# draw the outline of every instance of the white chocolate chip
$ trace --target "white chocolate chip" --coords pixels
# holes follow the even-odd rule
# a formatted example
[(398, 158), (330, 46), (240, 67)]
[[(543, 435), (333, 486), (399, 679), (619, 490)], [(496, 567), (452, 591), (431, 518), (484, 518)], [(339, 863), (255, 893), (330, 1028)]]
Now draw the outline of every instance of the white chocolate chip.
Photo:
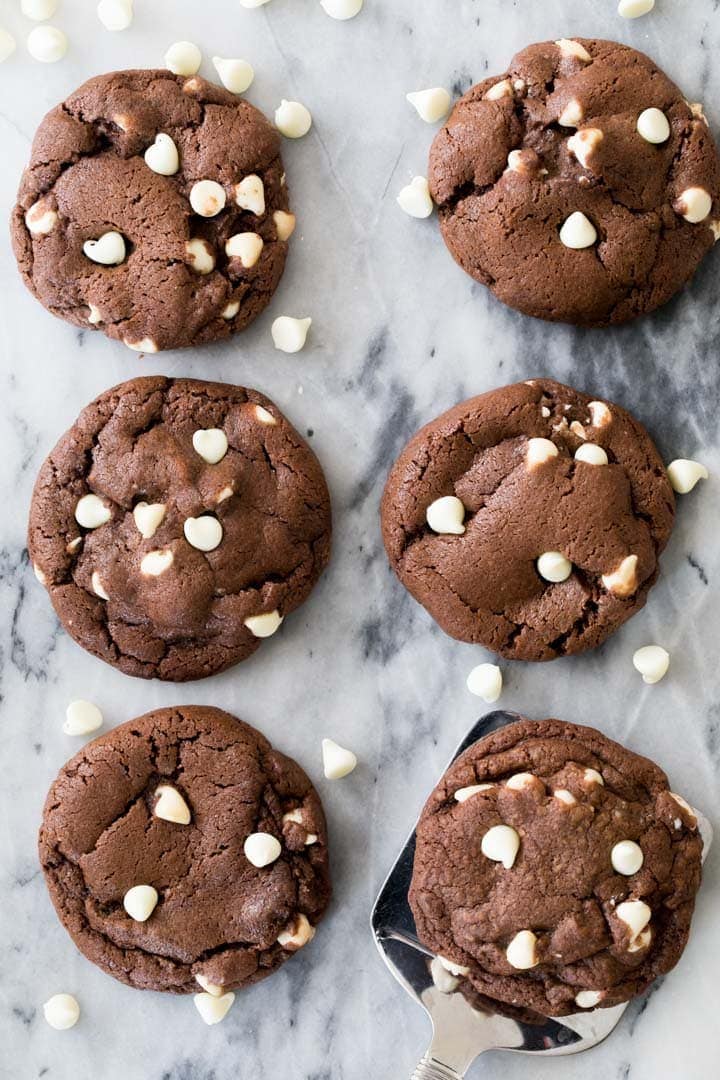
[(161, 503), (148, 504), (147, 502), (142, 501), (137, 503), (133, 510), (133, 516), (135, 524), (142, 537), (146, 539), (152, 538), (165, 517), (166, 509), (166, 505)]
[(223, 996), (223, 987), (219, 985), (212, 983), (207, 977), (200, 973), (195, 975), (196, 982), (201, 986), (204, 991), (214, 997), (219, 997)]
[(647, 645), (636, 650), (633, 656), (633, 665), (642, 676), (645, 683), (651, 685), (660, 681), (668, 670), (670, 659), (669, 653), (659, 645)]
[(602, 130), (595, 128), (583, 128), (570, 137), (567, 142), (568, 150), (584, 168), (589, 168), (591, 158), (604, 138)]
[[(304, 827), (304, 822), (302, 810), (299, 807), (283, 815), (282, 821), (283, 825), (287, 823), (294, 823)], [(317, 842), (318, 838), (317, 834), (306, 832), (305, 846), (310, 846)]]
[(4, 62), (13, 54), (16, 49), (16, 42), (14, 37), (4, 28), (0, 27), (0, 63)]
[(522, 930), (516, 934), (506, 949), (506, 957), (509, 964), (517, 970), (529, 970), (538, 964), (536, 945), (538, 940), (531, 930)]
[(224, 458), (228, 450), (228, 440), (224, 430), (216, 428), (209, 429), (199, 429), (194, 432), (192, 439), (193, 447), (196, 453), (208, 463), (212, 465), (216, 464)]
[(234, 318), (237, 314), (240, 308), (240, 301), (231, 301), (221, 310), (221, 317), (227, 320)]
[(467, 678), (466, 684), (469, 691), (482, 699), (487, 703), (493, 703), (499, 699), (502, 691), (503, 680), (501, 669), (496, 665), (489, 663), (483, 663), (473, 668)]
[(98, 307), (91, 303), (88, 304), (89, 312), (87, 318), (88, 324), (97, 325), (102, 322), (102, 316)]
[(289, 212), (278, 210), (273, 213), (273, 219), (276, 229), (277, 238), (281, 241), (287, 241), (294, 231), (296, 226), (296, 219), (295, 215)]
[(619, 0), (618, 7), (618, 12), (621, 17), (628, 19), (635, 19), (645, 15), (654, 9), (655, 0)]
[(277, 420), (270, 411), (259, 405), (254, 406), (254, 412), (257, 420), (261, 423), (267, 426), (277, 426)]
[(195, 272), (201, 275), (205, 275), (211, 273), (215, 267), (215, 257), (211, 245), (205, 239), (194, 238), (186, 243), (186, 253), (188, 261)]
[(197, 518), (190, 517), (185, 520), (183, 527), (185, 537), (189, 544), (196, 549), (207, 553), (216, 549), (222, 541), (223, 531), (220, 521), (212, 515), (203, 515)]
[(684, 190), (673, 204), (674, 210), (687, 221), (693, 224), (700, 223), (706, 220), (710, 214), (712, 207), (712, 197), (704, 188), (695, 186)]
[(281, 854), (281, 844), (275, 836), (264, 832), (256, 832), (248, 836), (245, 841), (243, 850), (246, 858), (255, 867), (262, 868), (275, 862)]
[(528, 787), (532, 786), (537, 782), (537, 778), (533, 774), (526, 772), (512, 775), (504, 784), (508, 789), (520, 791)]
[(133, 5), (132, 0), (100, 0), (97, 7), (98, 18), (106, 29), (113, 32), (125, 30), (131, 25), (133, 18)]
[(600, 401), (591, 401), (588, 406), (591, 420), (591, 426), (598, 428), (603, 428), (610, 424), (612, 417), (610, 410), (604, 402)]
[(228, 485), (219, 491), (215, 498), (216, 504), (221, 503), (225, 501), (229, 498), (233, 496), (234, 490), (232, 486)]
[(103, 715), (97, 705), (85, 700), (78, 699), (69, 703), (66, 710), (66, 719), (63, 725), (63, 733), (73, 736), (88, 734), (100, 728), (103, 723)]
[(214, 1025), (222, 1021), (227, 1014), (235, 999), (234, 993), (228, 992), (220, 996), (204, 992), (193, 995), (194, 1003), (204, 1023), (208, 1025)]
[(24, 16), (34, 21), (43, 21), (49, 19), (54, 15), (58, 5), (57, 0), (21, 0), (21, 11)]
[(42, 570), (37, 564), (33, 564), (33, 571), (36, 578), (39, 583), (44, 586), (47, 584), (47, 580), (46, 576)]
[(636, 938), (632, 940), (628, 946), (628, 952), (634, 953), (648, 947), (652, 939), (652, 932), (649, 927), (642, 931)]
[(102, 583), (98, 572), (94, 571), (91, 576), (91, 586), (95, 594), (102, 600), (109, 601), (110, 598), (105, 589)]
[(199, 48), (193, 43), (186, 41), (179, 41), (170, 46), (165, 55), (165, 65), (174, 74), (185, 76), (194, 75), (198, 70), (202, 61), (202, 55)]
[(124, 344), (133, 351), (153, 354), (158, 352), (158, 345), (151, 337), (146, 337), (136, 341), (132, 341), (126, 338), (123, 339)]
[(575, 58), (586, 63), (591, 62), (592, 57), (580, 42), (570, 39), (564, 38), (555, 41), (556, 46), (560, 49), (561, 55), (566, 58)]
[(25, 224), (32, 235), (46, 235), (50, 233), (56, 225), (58, 218), (57, 212), (48, 206), (44, 199), (40, 199), (28, 209), (25, 215)]
[(189, 197), (190, 204), (194, 212), (203, 217), (214, 217), (223, 210), (226, 204), (226, 194), (224, 188), (217, 181), (205, 179), (196, 182), (191, 189)]
[(284, 931), (279, 934), (277, 941), (283, 948), (294, 951), (302, 947), (311, 941), (315, 935), (315, 929), (304, 914), (300, 913), (293, 922), (289, 924)]
[(342, 21), (350, 19), (356, 16), (362, 9), (364, 0), (319, 0), (324, 11), (333, 19)]
[(147, 166), (154, 172), (160, 175), (167, 176), (174, 175), (179, 170), (179, 155), (176, 145), (171, 137), (164, 133), (157, 133), (154, 142), (145, 150), (144, 159)]
[(575, 211), (565, 221), (560, 230), (560, 239), (564, 246), (573, 250), (581, 250), (591, 247), (596, 243), (598, 236), (596, 229), (590, 220), (581, 211)]
[(466, 512), (462, 501), (454, 495), (446, 495), (435, 500), (426, 508), (426, 520), (428, 525), (435, 533), (461, 535), (465, 533), (464, 517)]
[(357, 767), (357, 757), (353, 752), (325, 737), (322, 741), (322, 753), (324, 774), (327, 779), (341, 779), (348, 775)]
[(550, 439), (535, 437), (529, 439), (527, 443), (526, 454), (526, 463), (528, 468), (532, 469), (557, 456), (559, 452), (557, 447)]
[(471, 785), (457, 790), (454, 794), (454, 799), (461, 804), (480, 792), (492, 789), (495, 785), (488, 783), (482, 783), (484, 784)]
[(550, 417), (551, 413), (550, 409), (546, 406), (541, 406), (541, 413), (542, 417), (546, 419)]
[(556, 789), (553, 793), (554, 798), (555, 798), (566, 805), (572, 805), (576, 804), (577, 800), (569, 790), (565, 789)]
[(312, 324), (311, 317), (297, 318), (286, 316), (280, 316), (273, 321), (271, 328), (271, 334), (275, 348), (286, 353), (296, 353), (304, 347), (309, 329)]
[(265, 200), (264, 185), (262, 180), (257, 174), (248, 174), (234, 188), (235, 201), (240, 208), (248, 210), (257, 216), (264, 214), (266, 205)]
[(695, 826), (697, 823), (697, 817), (693, 809), (683, 797), (673, 792), (669, 792), (670, 796), (690, 817)]
[(611, 863), (614, 870), (624, 876), (631, 876), (638, 872), (643, 865), (644, 859), (642, 850), (638, 844), (631, 840), (623, 840), (615, 844), (611, 851)]
[(73, 1027), (78, 1021), (80, 1014), (80, 1007), (74, 996), (65, 993), (61, 993), (52, 996), (43, 1006), (43, 1013), (46, 1021), (54, 1030), (66, 1030)]
[(629, 900), (619, 904), (615, 910), (617, 917), (628, 926), (631, 934), (630, 951), (636, 951), (638, 944), (638, 940), (649, 923), (651, 916), (651, 908), (642, 900)]
[(464, 977), (470, 974), (470, 968), (464, 965), (459, 964), (439, 954), (437, 958), (445, 970), (457, 977)]
[(112, 512), (97, 495), (91, 493), (80, 498), (74, 510), (75, 519), (83, 528), (94, 529), (108, 522), (112, 516)]
[(276, 610), (270, 612), (248, 617), (243, 620), (244, 624), (256, 638), (266, 638), (272, 636), (279, 628), (283, 621), (284, 617), (280, 615), (278, 611)]
[(422, 219), (429, 217), (433, 213), (434, 205), (429, 190), (427, 178), (423, 176), (415, 176), (410, 183), (401, 189), (396, 200), (401, 209), (411, 217)]
[(312, 125), (312, 117), (310, 112), (303, 104), (299, 102), (282, 99), (280, 106), (276, 109), (274, 118), (276, 126), (281, 134), (289, 138), (300, 138), (307, 134)]
[(68, 39), (62, 30), (51, 26), (38, 26), (31, 31), (27, 40), (27, 47), (30, 54), (35, 60), (45, 63), (53, 63), (58, 61), (66, 55), (68, 47)]
[(572, 574), (572, 564), (562, 553), (555, 551), (550, 551), (541, 554), (537, 561), (537, 570), (541, 577), (550, 582), (557, 583), (565, 581)]
[(492, 101), (498, 100), (508, 96), (514, 96), (514, 90), (513, 85), (510, 79), (505, 79), (492, 86), (484, 95), (484, 99)]
[(92, 261), (102, 265), (117, 265), (123, 262), (126, 256), (126, 246), (123, 236), (115, 231), (108, 231), (95, 240), (91, 239), (83, 243), (83, 253)]
[(664, 143), (669, 139), (671, 131), (670, 124), (664, 112), (657, 108), (653, 107), (644, 110), (639, 116), (636, 127), (639, 134), (647, 142), (658, 145)]
[(149, 885), (142, 884), (131, 887), (125, 894), (123, 900), (124, 909), (133, 920), (144, 923), (152, 914), (158, 902), (159, 898), (157, 890)]
[(177, 789), (170, 785), (160, 785), (155, 791), (156, 801), (153, 808), (153, 812), (156, 817), (170, 822), (185, 825), (191, 824), (191, 812), (185, 800)]
[(587, 783), (596, 783), (604, 787), (604, 780), (601, 774), (597, 770), (587, 767), (584, 771), (584, 781)]
[(144, 576), (159, 577), (164, 573), (173, 565), (174, 557), (172, 550), (167, 549), (163, 550), (156, 550), (146, 553), (143, 557), (140, 564), (140, 571)]
[(454, 992), (459, 984), (459, 979), (447, 971), (439, 957), (434, 957), (431, 962), (430, 967), (430, 971), (433, 983), (440, 992), (445, 994), (449, 994)]
[(575, 1002), (580, 1008), (587, 1009), (591, 1009), (597, 1006), (602, 998), (602, 992), (593, 990), (582, 990), (577, 993), (575, 997)]
[(561, 126), (575, 128), (579, 127), (584, 118), (584, 111), (582, 106), (578, 100), (573, 98), (567, 104), (558, 118), (558, 122)]
[(616, 570), (609, 574), (601, 576), (602, 583), (605, 588), (619, 598), (625, 598), (633, 594), (638, 587), (637, 570), (638, 557), (634, 554), (624, 558)]
[(490, 860), (502, 863), (504, 869), (512, 869), (520, 844), (520, 837), (516, 830), (510, 826), (502, 824), (491, 827), (483, 836), (481, 842), (481, 852)]
[(254, 69), (247, 61), (237, 58), (223, 58), (216, 56), (211, 59), (224, 87), (234, 94), (242, 94), (249, 88), (254, 78)]
[(587, 438), (587, 434), (585, 428), (579, 421), (573, 420), (570, 425), (570, 431), (574, 433), (578, 437), (584, 440), (588, 439)]
[(675, 459), (667, 468), (668, 478), (673, 489), (676, 493), (685, 494), (693, 490), (699, 480), (709, 478), (708, 469), (700, 463), (689, 459)]
[(229, 258), (239, 258), (243, 267), (248, 269), (256, 265), (262, 252), (264, 244), (262, 238), (255, 232), (244, 232), (233, 235), (226, 241), (225, 251)]
[(586, 443), (577, 449), (574, 456), (575, 460), (581, 461), (591, 465), (602, 466), (608, 464), (608, 457), (606, 451), (601, 447), (595, 444), (590, 443)]
[(451, 103), (451, 96), (446, 89), (439, 87), (408, 93), (405, 98), (416, 110), (421, 119), (428, 123), (434, 123), (444, 118), (448, 113)]

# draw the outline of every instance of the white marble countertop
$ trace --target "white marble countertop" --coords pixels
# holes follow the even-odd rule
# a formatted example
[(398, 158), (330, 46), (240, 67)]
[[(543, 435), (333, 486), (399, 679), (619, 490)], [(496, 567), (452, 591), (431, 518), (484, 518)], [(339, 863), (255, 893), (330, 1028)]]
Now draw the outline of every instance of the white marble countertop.
[[(6, 220), (34, 129), (46, 111), (89, 75), (112, 68), (159, 65), (168, 44), (183, 37), (198, 42), (205, 54), (242, 55), (257, 69), (248, 97), (271, 114), (282, 96), (300, 99), (314, 111), (312, 134), (284, 148), (298, 230), (277, 299), (248, 332), (228, 344), (140, 359), (100, 334), (79, 331), (49, 315), (29, 296), (18, 277), (6, 237), (0, 246), (0, 1075), (14, 1080), (393, 1080), (408, 1076), (429, 1039), (427, 1017), (395, 984), (374, 952), (367, 917), (376, 891), (447, 757), (483, 708), (464, 688), (468, 669), (484, 658), (483, 650), (455, 643), (403, 591), (387, 568), (378, 528), (378, 501), (390, 461), (421, 423), (462, 398), (509, 381), (548, 373), (632, 409), (650, 428), (666, 457), (697, 456), (719, 477), (718, 416), (720, 415), (718, 255), (709, 258), (689, 292), (656, 315), (612, 332), (543, 325), (505, 310), (451, 262), (433, 220), (418, 222), (398, 211), (395, 193), (413, 174), (424, 171), (433, 129), (417, 119), (404, 93), (435, 84), (459, 92), (492, 71), (502, 71), (518, 47), (558, 36), (610, 36), (647, 50), (720, 127), (720, 17), (716, 0), (659, 0), (654, 14), (632, 23), (617, 17), (615, 0), (367, 0), (363, 14), (346, 24), (329, 20), (316, 0), (272, 0), (265, 8), (244, 11), (235, 0), (136, 0), (136, 23), (127, 33), (104, 33), (94, 15), (95, 0), (63, 0), (55, 21), (68, 31), (72, 49), (62, 63), (44, 66), (29, 60), (22, 41), (30, 26), (19, 14), (19, 2), (0, 0), (0, 21), (22, 42), (16, 54), (0, 68), (0, 216)], [(98, 392), (130, 376), (149, 372), (237, 381), (268, 393), (311, 440), (328, 474), (335, 510), (334, 559), (313, 597), (253, 659), (221, 676), (182, 687), (129, 679), (82, 652), (60, 629), (29, 568), (23, 546), (33, 476), (56, 439)], [(101, 973), (78, 954), (54, 916), (36, 860), (35, 839), (46, 787), (79, 743), (62, 735), (68, 700), (81, 695), (102, 706), (109, 726), (163, 704), (215, 703), (258, 726), (317, 779), (330, 820), (335, 901), (310, 950), (269, 980), (238, 996), (231, 1014), (220, 1027), (207, 1028), (199, 1020), (191, 1000), (134, 991)], [(681, 500), (661, 579), (647, 607), (598, 652), (548, 665), (506, 664), (502, 706), (596, 725), (667, 768), (675, 789), (720, 821), (720, 684), (717, 657), (720, 493), (716, 478)], [(576, 1059), (486, 1055), (469, 1075), (514, 1080), (701, 1080), (716, 1062), (719, 858), (713, 851), (684, 960), (662, 986), (629, 1010), (617, 1031), (602, 1047)], [(269, 327), (279, 312), (314, 317), (309, 347), (295, 357), (272, 349)], [(329, 733), (359, 753), (359, 770), (340, 784), (323, 781), (319, 738)], [(670, 675), (656, 687), (644, 687), (630, 657), (637, 646), (657, 640), (673, 653)], [(41, 1003), (58, 990), (76, 993), (84, 1009), (80, 1024), (57, 1034), (43, 1022)]]

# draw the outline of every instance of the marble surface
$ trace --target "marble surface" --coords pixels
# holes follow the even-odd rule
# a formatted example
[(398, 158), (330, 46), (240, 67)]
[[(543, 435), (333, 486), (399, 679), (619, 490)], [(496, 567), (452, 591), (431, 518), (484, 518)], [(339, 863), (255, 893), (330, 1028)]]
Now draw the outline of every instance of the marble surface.
[[(62, 1), (56, 22), (69, 32), (71, 52), (61, 64), (41, 67), (20, 50), (0, 68), (0, 216), (6, 220), (34, 128), (44, 112), (87, 76), (111, 68), (158, 65), (173, 39), (196, 40), (205, 53), (246, 56), (257, 70), (248, 98), (269, 113), (283, 96), (300, 99), (312, 108), (316, 123), (310, 136), (284, 148), (298, 228), (284, 280), (273, 305), (243, 337), (216, 347), (140, 359), (99, 334), (78, 331), (46, 314), (23, 288), (5, 238), (0, 245), (0, 323), (2, 466), (0, 473), (0, 695), (2, 735), (0, 910), (0, 1076), (57, 1080), (223, 1080), (282, 1076), (296, 1080), (386, 1080), (408, 1076), (430, 1037), (427, 1019), (391, 979), (375, 952), (366, 924), (373, 898), (426, 796), (459, 739), (483, 709), (465, 689), (466, 672), (486, 654), (446, 638), (394, 580), (386, 564), (378, 527), (378, 503), (387, 468), (409, 435), (422, 423), (465, 396), (520, 378), (549, 374), (626, 405), (648, 424), (667, 459), (696, 455), (720, 476), (717, 254), (707, 261), (689, 292), (662, 311), (626, 329), (587, 332), (530, 321), (503, 308), (455, 266), (440, 241), (435, 220), (416, 222), (400, 213), (394, 196), (413, 174), (423, 171), (434, 128), (422, 123), (404, 99), (406, 91), (439, 84), (461, 93), (529, 41), (577, 35), (613, 37), (648, 50), (720, 126), (720, 24), (716, 0), (659, 0), (655, 13), (632, 24), (616, 17), (614, 0), (370, 0), (352, 23), (332, 22), (315, 0), (276, 0), (256, 11), (242, 10), (235, 0), (137, 0), (134, 28), (111, 36), (95, 21), (94, 2)], [(85, 654), (60, 630), (23, 550), (32, 481), (43, 458), (83, 405), (106, 387), (141, 372), (239, 381), (268, 393), (310, 438), (327, 472), (334, 502), (335, 544), (332, 564), (311, 599), (253, 659), (218, 678), (178, 687), (129, 679)], [(336, 895), (329, 917), (311, 947), (270, 980), (241, 995), (222, 1026), (205, 1028), (189, 1000), (136, 992), (105, 976), (77, 954), (51, 909), (36, 862), (35, 839), (46, 787), (79, 744), (61, 733), (65, 705), (78, 695), (98, 702), (110, 727), (156, 706), (195, 702), (218, 704), (256, 724), (318, 779), (330, 820)], [(663, 561), (664, 573), (646, 609), (597, 653), (544, 666), (505, 663), (504, 707), (591, 723), (664, 764), (676, 788), (718, 822), (720, 745), (718, 482), (714, 479), (679, 501), (677, 526)], [(709, 1076), (716, 1053), (720, 862), (717, 849), (709, 859), (689, 947), (679, 966), (648, 999), (634, 1004), (610, 1040), (581, 1058), (544, 1060), (489, 1054), (476, 1064), (470, 1076), (572, 1080), (698, 1078)], [(279, 312), (314, 317), (309, 347), (294, 357), (273, 350), (269, 324)], [(334, 784), (321, 779), (320, 738), (327, 734), (354, 748), (362, 762), (353, 777)], [(671, 674), (658, 686), (645, 688), (630, 663), (634, 648), (657, 640), (672, 652)], [(55, 1033), (43, 1021), (41, 1003), (58, 990), (74, 992), (82, 1002), (82, 1020), (71, 1032)], [(0, 18), (21, 40), (29, 28), (14, 2), (2, 0)]]

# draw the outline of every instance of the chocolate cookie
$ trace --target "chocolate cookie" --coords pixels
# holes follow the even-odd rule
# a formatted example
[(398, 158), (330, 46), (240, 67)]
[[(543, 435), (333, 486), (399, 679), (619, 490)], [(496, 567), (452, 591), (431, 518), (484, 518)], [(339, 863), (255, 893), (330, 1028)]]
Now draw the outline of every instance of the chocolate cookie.
[(428, 800), (419, 822), (410, 900), (420, 940), (480, 994), (551, 1016), (618, 1004), (640, 993), (677, 963), (686, 943), (701, 872), (702, 840), (689, 804), (669, 790), (667, 778), (657, 766), (592, 729), (555, 720), (536, 722), (523, 719), (477, 741), (452, 765)]
[(134, 379), (107, 391), (87, 407), (45, 461), (36, 483), (31, 506), (28, 544), (36, 575), (48, 591), (61, 622), (76, 641), (93, 654), (131, 675), (180, 681), (208, 676), (248, 657), (310, 593), (329, 557), (331, 525), (329, 497), (322, 470), (314, 454), (273, 403), (255, 391), (228, 385), (158, 376)]
[(508, 305), (530, 316), (588, 326), (601, 326), (628, 321), (665, 303), (689, 281), (702, 258), (720, 236), (720, 161), (701, 106), (688, 104), (679, 89), (643, 54), (614, 42), (583, 39), (538, 43), (517, 54), (505, 75), (484, 80), (463, 96), (432, 144), (429, 167), (430, 192), (438, 207), (442, 232), (449, 250), (463, 269)]
[(92, 78), (45, 117), (34, 139), (30, 161), (22, 179), (12, 223), (13, 242), (20, 270), (28, 287), (47, 309), (80, 327), (99, 329), (138, 351), (148, 352), (212, 342), (242, 329), (267, 306), (280, 280), (295, 219), (289, 212), (278, 132), (256, 108), (196, 75), (187, 79), (165, 70), (120, 71)]
[(48, 888), (59, 918), (82, 953), (110, 975), (137, 988), (188, 993), (211, 987), (210, 993), (246, 986), (271, 973), (312, 937), (330, 899), (326, 824), (319, 797), (301, 767), (274, 749), (259, 732), (217, 708), (192, 706), (153, 711), (90, 742), (62, 768), (48, 795), (39, 840), (39, 854)]
[(658, 573), (658, 557), (671, 533), (675, 501), (662, 462), (645, 429), (624, 410), (547, 379), (537, 379), (491, 391), (455, 407), (427, 425), (410, 441), (391, 471), (382, 500), (382, 531), (390, 563), (403, 584), (449, 634), (460, 640), (481, 644), (507, 658), (544, 661), (597, 646), (642, 606)]

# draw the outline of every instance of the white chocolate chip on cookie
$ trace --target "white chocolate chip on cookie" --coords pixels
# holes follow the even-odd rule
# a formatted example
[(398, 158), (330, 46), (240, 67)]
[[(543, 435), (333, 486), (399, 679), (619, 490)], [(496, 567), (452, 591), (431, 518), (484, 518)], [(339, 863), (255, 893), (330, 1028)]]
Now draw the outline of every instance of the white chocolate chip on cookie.
[(159, 577), (164, 573), (173, 565), (174, 557), (172, 550), (167, 549), (163, 550), (154, 550), (145, 554), (141, 560), (140, 567), (141, 575), (153, 577)]
[(91, 586), (96, 596), (103, 600), (108, 601), (110, 598), (103, 585), (99, 574), (97, 571), (93, 571), (91, 578)]
[(564, 221), (559, 234), (562, 244), (572, 250), (582, 250), (593, 246), (598, 238), (597, 232), (591, 221), (581, 211), (575, 211)]
[(196, 453), (208, 463), (212, 465), (216, 464), (224, 458), (228, 450), (228, 440), (224, 430), (217, 428), (199, 429), (194, 432), (192, 439), (193, 447)]
[(221, 317), (227, 320), (234, 318), (237, 314), (240, 308), (240, 301), (231, 301), (225, 305), (221, 311)]
[(278, 240), (283, 241), (287, 241), (294, 231), (296, 226), (296, 218), (294, 214), (286, 211), (278, 210), (273, 213), (273, 219), (275, 226)]
[(636, 554), (625, 557), (616, 569), (609, 574), (603, 575), (601, 579), (604, 587), (614, 595), (620, 598), (626, 598), (632, 595), (638, 588), (637, 571), (638, 558)]
[(255, 418), (261, 423), (267, 426), (277, 426), (277, 420), (269, 410), (260, 405), (256, 405), (254, 408)]
[(256, 832), (248, 836), (245, 841), (243, 850), (246, 858), (255, 867), (262, 868), (273, 863), (279, 858), (282, 849), (279, 840), (271, 834), (263, 832)]
[(514, 91), (513, 85), (510, 79), (504, 79), (491, 87), (484, 95), (484, 99), (491, 101), (499, 100), (505, 97), (514, 97)]
[(482, 783), (484, 784), (471, 785), (457, 790), (454, 794), (454, 798), (457, 802), (462, 803), (473, 797), (475, 795), (481, 792), (492, 789), (495, 785), (490, 783)]
[(615, 844), (611, 851), (611, 865), (616, 872), (624, 876), (632, 876), (640, 870), (644, 861), (643, 851), (638, 844), (631, 840), (622, 840)]
[(123, 262), (126, 256), (126, 246), (123, 236), (117, 232), (112, 230), (102, 234), (99, 238), (87, 240), (83, 244), (83, 252), (87, 258), (96, 263), (103, 265), (118, 265)]
[(639, 940), (651, 917), (651, 908), (642, 900), (628, 900), (619, 904), (615, 910), (618, 919), (628, 927), (631, 935), (629, 950), (636, 951), (637, 947), (643, 943)]
[(579, 127), (584, 118), (584, 111), (582, 106), (578, 100), (573, 97), (567, 104), (558, 118), (558, 122), (560, 126), (574, 128)]
[(257, 174), (248, 174), (234, 188), (235, 201), (241, 209), (245, 209), (257, 216), (265, 214), (265, 194), (263, 180)]
[(215, 257), (211, 246), (208, 241), (199, 238), (195, 238), (186, 242), (186, 253), (188, 261), (194, 271), (201, 275), (206, 275), (212, 272), (215, 267)]
[(509, 964), (517, 970), (529, 970), (538, 964), (536, 935), (530, 930), (522, 930), (516, 934), (506, 949), (506, 957)]
[(76, 505), (74, 513), (75, 519), (82, 527), (89, 529), (96, 529), (109, 521), (112, 515), (112, 510), (96, 495), (91, 493), (81, 497)]
[(583, 168), (590, 168), (590, 159), (604, 139), (602, 130), (595, 128), (583, 128), (570, 137), (567, 142), (568, 151), (573, 155)]
[(134, 342), (124, 337), (123, 341), (125, 345), (133, 351), (153, 354), (159, 352), (157, 343), (151, 337), (145, 337)]
[(249, 231), (232, 235), (225, 243), (225, 252), (229, 258), (238, 258), (244, 268), (249, 269), (257, 264), (265, 244), (259, 234)]
[(432, 960), (430, 966), (430, 971), (434, 986), (442, 993), (447, 994), (453, 993), (457, 988), (459, 984), (459, 979), (451, 974), (444, 966), (440, 958), (436, 956)]
[(483, 836), (481, 842), (481, 850), (483, 855), (490, 860), (502, 863), (504, 869), (511, 869), (514, 864), (516, 856), (520, 846), (520, 837), (516, 830), (510, 826), (502, 824), (491, 827)]
[(437, 957), (445, 970), (457, 977), (465, 977), (470, 973), (470, 969), (468, 966), (459, 964), (441, 955)]
[(137, 503), (133, 510), (133, 517), (137, 528), (143, 538), (146, 539), (152, 538), (165, 517), (166, 509), (166, 505), (162, 503), (147, 504), (149, 503), (142, 501)]
[(673, 203), (673, 210), (691, 224), (703, 223), (709, 216), (712, 209), (712, 198), (708, 191), (701, 187), (696, 186), (685, 189)]
[(196, 518), (190, 517), (185, 520), (183, 527), (185, 537), (189, 544), (196, 549), (206, 553), (213, 551), (220, 545), (223, 535), (222, 525), (216, 517), (207, 514)]
[(157, 818), (182, 825), (189, 825), (191, 820), (191, 812), (185, 800), (176, 788), (166, 783), (156, 787), (155, 794), (156, 801), (153, 807), (153, 813)]
[(540, 555), (536, 563), (538, 572), (541, 577), (546, 580), (553, 583), (559, 583), (564, 581), (572, 574), (572, 564), (562, 553), (555, 551), (549, 551)]
[(526, 451), (526, 463), (528, 467), (532, 469), (558, 456), (559, 451), (556, 445), (549, 439), (537, 437), (528, 439)]
[(276, 610), (270, 612), (248, 617), (243, 620), (244, 624), (256, 638), (266, 638), (272, 636), (279, 628), (283, 621), (284, 617), (280, 615), (278, 611)]
[(591, 401), (588, 406), (591, 426), (597, 428), (603, 428), (609, 425), (612, 419), (611, 411), (605, 403), (601, 401)]
[(224, 991), (223, 987), (217, 984), (212, 983), (207, 977), (200, 973), (195, 975), (196, 982), (201, 986), (204, 991), (214, 997), (222, 997)]
[(57, 223), (58, 217), (57, 212), (49, 206), (45, 199), (40, 199), (28, 209), (25, 215), (25, 224), (31, 234), (36, 235), (47, 235), (52, 231)]
[(575, 996), (575, 1002), (580, 1008), (587, 1009), (595, 1008), (599, 1003), (602, 998), (602, 992), (594, 990), (581, 990)]
[(505, 782), (505, 786), (511, 790), (521, 791), (538, 783), (538, 779), (534, 774), (527, 772), (514, 774)]
[(223, 210), (226, 204), (226, 196), (224, 188), (216, 181), (205, 179), (196, 182), (190, 190), (189, 201), (194, 212), (203, 217), (214, 217)]
[(434, 500), (426, 509), (426, 521), (431, 530), (438, 534), (446, 534), (461, 535), (466, 532), (464, 522), (466, 512), (462, 501), (454, 495), (447, 495)]
[(565, 58), (574, 58), (586, 63), (591, 62), (592, 57), (581, 43), (572, 39), (563, 38), (555, 41), (555, 45), (560, 49), (561, 55)]
[(604, 786), (604, 780), (601, 774), (593, 768), (587, 767), (584, 771), (584, 781), (587, 783), (595, 783)]
[(670, 124), (664, 112), (658, 108), (652, 107), (644, 110), (639, 116), (636, 127), (640, 136), (649, 143), (658, 145), (664, 143), (669, 139), (671, 132)]
[(159, 900), (159, 894), (153, 886), (141, 884), (132, 887), (124, 894), (123, 905), (127, 913), (134, 921), (145, 922), (152, 914), (156, 907)]
[(300, 913), (286, 928), (278, 937), (277, 941), (283, 948), (294, 951), (302, 947), (311, 941), (315, 935), (315, 929), (304, 914)]
[(595, 444), (590, 443), (586, 443), (577, 449), (574, 455), (575, 460), (581, 461), (591, 465), (600, 466), (608, 464), (608, 457), (606, 451), (601, 447)]
[(553, 793), (554, 798), (566, 805), (573, 805), (577, 803), (576, 799), (570, 791), (566, 789), (556, 789)]

